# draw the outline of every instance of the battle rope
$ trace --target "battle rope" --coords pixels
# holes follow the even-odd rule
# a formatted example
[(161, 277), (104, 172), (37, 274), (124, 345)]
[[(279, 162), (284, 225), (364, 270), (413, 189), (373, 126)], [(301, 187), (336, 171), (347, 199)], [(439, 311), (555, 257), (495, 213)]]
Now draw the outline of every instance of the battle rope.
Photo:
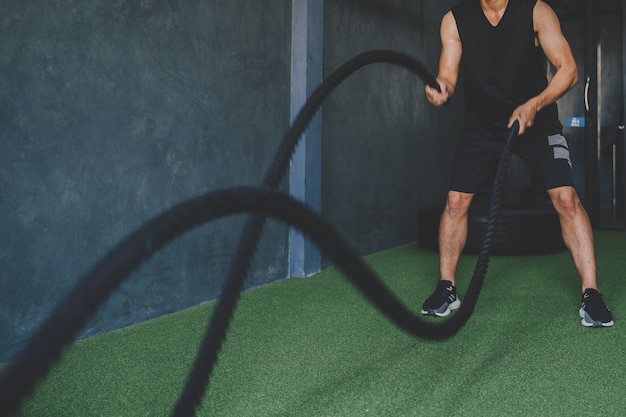
[[(509, 153), (509, 145), (518, 130), (514, 126), (504, 149), (497, 176), (502, 178), (494, 187), (485, 243), (474, 274), (463, 305), (454, 316), (443, 324), (428, 323), (405, 308), (360, 259), (337, 235), (330, 225), (321, 225), (313, 213), (306, 214), (297, 203), (275, 192), (239, 188), (210, 194), (181, 204), (159, 216), (128, 237), (112, 250), (82, 278), (6, 369), (0, 378), (0, 413), (10, 413), (18, 409), (25, 396), (31, 393), (38, 380), (46, 375), (50, 368), (86, 321), (131, 272), (166, 244), (184, 232), (205, 222), (240, 211), (256, 212), (262, 215), (252, 216), (243, 234), (241, 238), (261, 233), (264, 216), (274, 216), (299, 228), (330, 257), (354, 284), (386, 315), (399, 327), (417, 336), (438, 339), (452, 336), (467, 321), (475, 305), (487, 267), (490, 246), (489, 237), (493, 238), (493, 232), (499, 204), (498, 191), (502, 184)], [(307, 102), (285, 137), (275, 161), (291, 157), (290, 142), (295, 143), (318, 108), (309, 103), (315, 98), (320, 104), (340, 82), (357, 69), (372, 62), (389, 62), (404, 66), (415, 72), (425, 71), (422, 65), (408, 57), (388, 51), (373, 51), (356, 57), (350, 62), (356, 66), (353, 70), (342, 65), (343, 75), (334, 76), (336, 84), (327, 92), (320, 92), (321, 85)], [(197, 374), (201, 376), (200, 380), (190, 377), (185, 392), (190, 385), (202, 384), (191, 388), (194, 395), (181, 397), (174, 412), (175, 416), (192, 414), (200, 400), (193, 397), (199, 394), (201, 400), (210, 372), (205, 369)], [(269, 170), (263, 183), (276, 187), (282, 176), (279, 169)], [(228, 313), (218, 316), (214, 314), (210, 329), (215, 321), (224, 320), (224, 335), (235, 305)], [(244, 246), (253, 254), (256, 242)], [(238, 291), (234, 298), (235, 304), (241, 288), (238, 284)], [(217, 343), (215, 358), (223, 339)], [(247, 265), (236, 273), (247, 271)], [(241, 196), (247, 192), (254, 197)], [(285, 209), (275, 207), (284, 203)], [(196, 373), (198, 362), (191, 373)], [(250, 259), (238, 259), (244, 263)]]

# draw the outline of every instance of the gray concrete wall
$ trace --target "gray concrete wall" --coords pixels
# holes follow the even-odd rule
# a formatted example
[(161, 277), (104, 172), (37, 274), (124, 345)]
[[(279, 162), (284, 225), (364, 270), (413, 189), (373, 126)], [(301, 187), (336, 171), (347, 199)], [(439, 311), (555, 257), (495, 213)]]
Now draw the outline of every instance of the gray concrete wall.
[[(6, 1), (0, 3), (2, 51), (0, 65), (0, 360), (7, 359), (52, 309), (75, 281), (123, 237), (163, 210), (187, 198), (230, 185), (258, 184), (289, 121), (289, 86), (291, 2), (286, 0), (268, 2), (232, 1), (114, 1), (37, 0), (28, 2)], [(216, 298), (243, 222), (239, 217), (209, 224), (176, 242), (135, 273), (88, 324), (81, 336), (92, 335)], [(287, 227), (274, 225), (268, 226), (247, 285), (255, 286), (286, 277)]]
[[(182, 200), (231, 185), (257, 185), (289, 123), (291, 16), (291, 1), (283, 0), (269, 2), (190, 0), (55, 1), (1, 2), (0, 29), (3, 50), (0, 59), (0, 361), (8, 360), (83, 274), (119, 241), (148, 220)], [(346, 82), (324, 107), (323, 122), (322, 212), (364, 254), (416, 240), (416, 215), (419, 208), (444, 199), (449, 168), (461, 121), (461, 96), (450, 107), (435, 109), (425, 103), (422, 83), (404, 70), (382, 65), (370, 67)], [(173, 243), (133, 274), (80, 333), (83, 338), (217, 298), (243, 223), (240, 216), (205, 225)], [(325, 75), (361, 51), (382, 48), (410, 53), (436, 72), (439, 49), (438, 27), (442, 15), (454, 1), (366, 0), (329, 0), (324, 3), (324, 71)], [(287, 227), (270, 221), (254, 261), (247, 288), (288, 277)]]
[[(340, 87), (324, 107), (323, 136), (322, 206), (324, 215), (332, 221), (363, 255), (417, 239), (417, 209), (443, 200), (448, 186), (450, 165), (462, 123), (462, 88), (451, 105), (437, 109), (426, 102), (421, 81), (405, 70), (388, 65), (376, 64), (363, 69)], [(436, 75), (440, 48), (439, 27), (442, 16), (456, 1), (364, 0), (328, 0), (325, 7), (325, 25), (324, 72), (328, 73), (356, 54), (373, 49), (389, 49), (406, 53), (421, 61)]]

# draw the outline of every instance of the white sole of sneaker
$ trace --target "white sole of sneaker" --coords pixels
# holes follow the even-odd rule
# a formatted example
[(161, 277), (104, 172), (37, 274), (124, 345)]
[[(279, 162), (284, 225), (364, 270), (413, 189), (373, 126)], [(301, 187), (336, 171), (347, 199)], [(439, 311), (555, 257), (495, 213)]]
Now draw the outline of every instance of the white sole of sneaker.
[(585, 313), (584, 309), (580, 308), (579, 311), (579, 315), (581, 318), (581, 324), (585, 327), (610, 327), (614, 325), (614, 321), (613, 320), (604, 323), (595, 321), (589, 321), (587, 320), (588, 316), (590, 318), (586, 312)]
[(452, 312), (450, 311), (458, 309), (461, 305), (460, 299), (458, 297), (455, 301), (448, 305), (448, 308), (444, 311), (440, 313), (433, 310), (421, 310), (421, 314), (431, 316), (443, 317), (447, 316)]

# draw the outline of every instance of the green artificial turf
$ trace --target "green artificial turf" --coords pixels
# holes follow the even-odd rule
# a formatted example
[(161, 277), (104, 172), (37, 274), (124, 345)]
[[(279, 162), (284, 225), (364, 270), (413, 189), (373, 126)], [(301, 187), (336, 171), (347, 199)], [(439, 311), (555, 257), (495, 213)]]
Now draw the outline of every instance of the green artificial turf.
[[(626, 416), (626, 350), (625, 292), (623, 259), (626, 246), (626, 232), (597, 232), (598, 268), (605, 299), (613, 311), (616, 325), (608, 329), (591, 329), (581, 326), (577, 313), (580, 301), (580, 282), (568, 252), (543, 256), (493, 257), (474, 316), (454, 338), (440, 342), (426, 342), (403, 333), (382, 316), (332, 267), (309, 279), (292, 279), (247, 292), (242, 297), (216, 369), (198, 416), (484, 416)], [(211, 303), (80, 342), (71, 347), (23, 409), (23, 416), (67, 417), (106, 416), (158, 416), (169, 415), (184, 382), (214, 305)], [(424, 298), (433, 290), (437, 273), (437, 254), (410, 244), (365, 258), (386, 283), (413, 311), (418, 311)], [(462, 298), (472, 273), (475, 257), (463, 256), (459, 269), (458, 289)]]

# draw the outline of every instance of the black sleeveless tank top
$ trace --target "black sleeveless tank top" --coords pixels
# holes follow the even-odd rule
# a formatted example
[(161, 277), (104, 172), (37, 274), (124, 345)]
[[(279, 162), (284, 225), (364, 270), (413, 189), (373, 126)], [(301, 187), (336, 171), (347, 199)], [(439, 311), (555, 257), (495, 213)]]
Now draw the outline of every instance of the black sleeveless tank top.
[[(494, 26), (488, 21), (482, 10), (479, 0), (464, 0), (452, 9), (462, 44), (462, 58), (465, 80), (465, 130), (471, 130), (496, 127), (506, 128), (508, 120), (514, 109), (545, 89), (547, 85), (545, 61), (541, 49), (535, 46), (535, 36), (533, 24), (533, 9), (537, 0), (509, 0), (506, 10), (498, 25)], [(555, 133), (561, 130), (556, 102), (545, 107), (537, 114), (531, 131), (545, 133)]]

